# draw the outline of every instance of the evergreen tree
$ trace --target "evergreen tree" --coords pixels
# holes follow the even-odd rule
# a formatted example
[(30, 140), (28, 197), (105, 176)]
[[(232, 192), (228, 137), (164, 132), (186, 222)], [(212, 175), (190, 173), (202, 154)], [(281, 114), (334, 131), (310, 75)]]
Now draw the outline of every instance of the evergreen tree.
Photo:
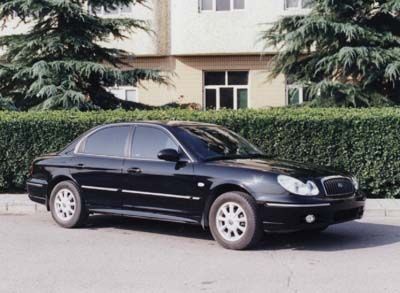
[(3, 98), (4, 97), (0, 96), (0, 110), (13, 110), (13, 111), (17, 110), (12, 100)]
[[(138, 30), (150, 31), (147, 21), (128, 18), (102, 18), (97, 16), (94, 9), (89, 11), (87, 2), (76, 0), (0, 0), (0, 18), (5, 25), (14, 17), (19, 18), (22, 23), (28, 23), (29, 29), (26, 33), (4, 36), (0, 37), (0, 45), (5, 51), (1, 57), (0, 76), (0, 94), (5, 99), (12, 100), (18, 108), (24, 109), (70, 109), (111, 108), (116, 107), (119, 103), (115, 97), (107, 91), (106, 87), (122, 84), (136, 85), (143, 80), (150, 80), (164, 84), (167, 80), (160, 71), (136, 69), (121, 70), (129, 66), (128, 61), (134, 57), (125, 51), (103, 47), (101, 43), (116, 39), (124, 39), (128, 33), (132, 33)], [(145, 0), (90, 0), (90, 6), (94, 8), (103, 6), (106, 11), (116, 9), (119, 5), (144, 4)]]
[(273, 69), (271, 77), (275, 77), (280, 74), (285, 74), (287, 78), (307, 87), (309, 96), (314, 99), (313, 103), (317, 105), (342, 105), (358, 107), (391, 103), (400, 103), (400, 0), (314, 0), (314, 4), (311, 14), (302, 16), (290, 16), (282, 18), (266, 31), (262, 33), (261, 38), (267, 48), (273, 46), (279, 49), (279, 53), (272, 59)]

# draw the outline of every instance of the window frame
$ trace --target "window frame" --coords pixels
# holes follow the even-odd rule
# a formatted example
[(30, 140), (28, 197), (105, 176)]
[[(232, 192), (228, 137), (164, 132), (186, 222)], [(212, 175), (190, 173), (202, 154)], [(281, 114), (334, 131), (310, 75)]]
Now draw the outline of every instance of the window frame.
[[(221, 110), (220, 99), (220, 88), (234, 88), (234, 94), (233, 101), (234, 105), (233, 110), (238, 110), (238, 90), (243, 89), (247, 90), (247, 109), (251, 109), (251, 96), (250, 91), (251, 87), (250, 70), (244, 69), (240, 69), (236, 70), (203, 70), (203, 110), (205, 111), (207, 110), (206, 99), (206, 91), (210, 89), (212, 90), (216, 90), (216, 106), (215, 110)], [(225, 72), (225, 85), (205, 85), (205, 75), (210, 72)], [(229, 72), (248, 72), (248, 81), (247, 85), (229, 85)]]
[(287, 3), (288, 1), (289, 0), (284, 0), (284, 10), (287, 11), (309, 11), (313, 8), (305, 8), (304, 9), (303, 4), (305, 0), (296, 0), (298, 1), (298, 5), (295, 7), (288, 7)]
[[(303, 104), (304, 102), (304, 87), (295, 84), (291, 84), (286, 86), (286, 103), (288, 106), (299, 105)], [(299, 103), (297, 104), (290, 104), (289, 97), (289, 91), (293, 89), (295, 89), (299, 91)]]
[[(136, 127), (141, 126), (147, 126), (156, 128), (166, 132), (179, 147), (180, 149), (188, 159), (188, 163), (192, 163), (196, 161), (192, 155), (187, 149), (175, 136), (171, 131), (164, 127), (160, 125), (145, 123), (139, 123), (135, 124), (131, 123), (119, 123), (115, 124), (112, 124), (100, 126), (95, 128), (83, 135), (83, 136), (77, 143), (73, 150), (73, 154), (76, 155), (96, 157), (114, 158), (123, 159), (131, 159), (140, 160), (140, 158), (136, 158), (132, 156), (131, 152), (133, 144), (133, 138)], [(126, 146), (124, 157), (118, 157), (112, 156), (91, 154), (83, 153), (82, 150), (88, 137), (104, 129), (112, 127), (120, 127), (126, 126), (130, 127), (128, 138), (128, 143)], [(158, 162), (161, 160), (157, 160)], [(144, 159), (150, 161), (150, 160)]]
[(98, 16), (99, 17), (108, 17), (110, 18), (115, 17), (128, 16), (132, 16), (133, 14), (133, 7), (132, 3), (128, 5), (131, 7), (131, 12), (122, 12), (122, 5), (118, 5), (118, 13), (112, 14), (114, 13), (106, 13), (104, 6), (99, 7), (101, 12), (99, 13), (94, 13), (93, 10), (93, 8), (89, 3), (88, 8), (89, 14)]
[[(96, 128), (92, 131), (90, 132), (81, 139), (76, 146), (74, 152), (75, 155), (80, 155), (94, 157), (112, 158), (125, 159), (129, 157), (129, 152), (130, 142), (132, 139), (134, 127), (130, 124), (119, 124), (117, 125), (113, 124), (111, 125), (107, 125), (100, 127)], [(125, 142), (124, 151), (124, 155), (122, 156), (104, 155), (100, 154), (96, 154), (86, 153), (85, 150), (86, 143), (89, 138), (95, 134), (103, 130), (105, 130), (109, 128), (117, 128), (120, 127), (128, 127), (128, 134)]]
[(236, 0), (230, 0), (230, 9), (228, 10), (217, 10), (217, 7), (216, 2), (219, 0), (211, 0), (212, 2), (212, 9), (207, 10), (203, 10), (203, 0), (199, 0), (199, 11), (202, 12), (221, 12), (223, 13), (235, 11), (245, 11), (247, 7), (247, 0), (244, 0), (244, 8), (235, 8), (234, 1)]
[[(116, 98), (122, 101), (127, 101), (127, 91), (131, 90), (135, 90), (136, 92), (136, 101), (129, 101), (130, 102), (136, 103), (140, 103), (139, 95), (139, 91), (140, 92), (138, 87), (130, 86), (121, 86), (115, 85), (117, 86), (107, 88), (108, 91), (116, 96)], [(121, 99), (114, 94), (113, 91), (114, 90), (116, 90), (120, 91), (120, 90), (124, 91), (124, 95), (125, 99)]]

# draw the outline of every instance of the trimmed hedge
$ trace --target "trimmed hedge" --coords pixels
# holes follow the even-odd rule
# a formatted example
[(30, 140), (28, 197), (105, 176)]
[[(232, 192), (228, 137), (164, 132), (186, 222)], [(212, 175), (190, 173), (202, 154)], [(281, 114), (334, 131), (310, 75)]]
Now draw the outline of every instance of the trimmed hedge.
[(24, 185), (32, 159), (39, 155), (59, 150), (78, 135), (96, 125), (113, 122), (144, 120), (187, 120), (208, 122), (223, 125), (243, 135), (261, 148), (271, 157), (293, 160), (334, 167), (352, 172), (358, 176), (362, 187), (370, 197), (400, 198), (400, 108), (351, 109), (335, 108), (323, 109), (301, 108), (280, 108), (282, 109), (208, 112), (184, 110), (118, 111), (83, 112), (65, 111), (43, 112), (0, 112), (0, 190), (21, 189)]

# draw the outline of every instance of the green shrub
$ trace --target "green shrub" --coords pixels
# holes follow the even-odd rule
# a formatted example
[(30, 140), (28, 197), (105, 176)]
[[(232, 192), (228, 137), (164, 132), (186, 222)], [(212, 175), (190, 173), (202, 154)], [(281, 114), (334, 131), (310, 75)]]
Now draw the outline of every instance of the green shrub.
[(186, 120), (201, 121), (219, 124), (238, 132), (260, 147), (269, 155), (273, 157), (312, 163), (318, 165), (330, 166), (352, 172), (357, 175), (364, 190), (372, 197), (400, 197), (400, 108), (360, 109), (320, 109), (300, 108), (298, 109), (283, 109), (207, 112), (174, 109), (147, 111), (111, 111), (89, 112), (58, 111), (50, 112), (0, 112), (0, 189), (4, 191), (17, 188), (23, 188), (32, 159), (39, 155), (59, 150), (78, 135), (96, 125), (113, 122), (145, 120)]

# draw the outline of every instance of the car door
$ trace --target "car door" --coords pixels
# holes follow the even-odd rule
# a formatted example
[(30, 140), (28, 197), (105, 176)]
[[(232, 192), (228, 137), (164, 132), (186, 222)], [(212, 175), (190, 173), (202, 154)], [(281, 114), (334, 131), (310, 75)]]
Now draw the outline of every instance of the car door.
[(91, 208), (103, 208), (118, 209), (122, 208), (122, 196), (120, 190), (123, 183), (122, 172), (123, 163), (128, 153), (128, 149), (129, 139), (131, 135), (132, 126), (125, 125), (119, 126), (111, 126), (99, 129), (84, 139), (80, 145), (75, 158), (75, 164), (71, 171), (73, 177), (80, 186), (87, 205)]
[[(123, 200), (124, 208), (132, 210), (153, 212), (161, 214), (179, 216), (191, 218), (198, 217), (201, 212), (201, 207), (200, 198), (195, 196), (195, 181), (193, 171), (193, 164), (185, 154), (174, 137), (163, 128), (156, 126), (139, 125), (135, 128), (131, 150), (131, 157), (125, 161), (123, 169), (126, 187), (123, 191)], [(181, 155), (181, 162), (169, 162), (158, 159), (158, 153), (164, 149), (176, 149)]]

